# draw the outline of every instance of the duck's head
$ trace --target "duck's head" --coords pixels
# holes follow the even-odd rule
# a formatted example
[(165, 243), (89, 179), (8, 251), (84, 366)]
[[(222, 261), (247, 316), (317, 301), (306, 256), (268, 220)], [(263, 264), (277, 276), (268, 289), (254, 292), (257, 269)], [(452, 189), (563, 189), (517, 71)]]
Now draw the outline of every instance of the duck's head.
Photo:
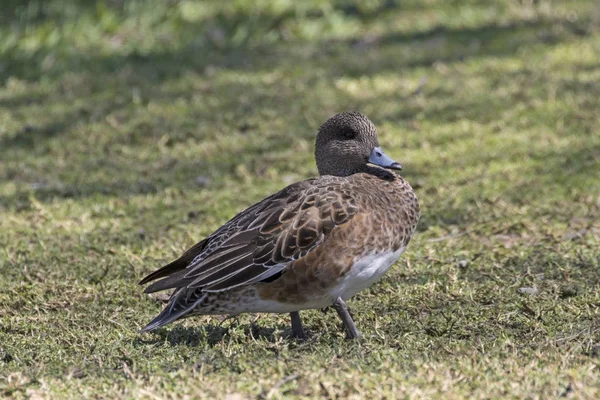
[(318, 170), (321, 175), (347, 176), (368, 170), (369, 164), (389, 169), (401, 170), (402, 166), (384, 153), (379, 144), (376, 127), (368, 118), (357, 112), (345, 112), (333, 116), (322, 125), (318, 132), (315, 148), (315, 156)]

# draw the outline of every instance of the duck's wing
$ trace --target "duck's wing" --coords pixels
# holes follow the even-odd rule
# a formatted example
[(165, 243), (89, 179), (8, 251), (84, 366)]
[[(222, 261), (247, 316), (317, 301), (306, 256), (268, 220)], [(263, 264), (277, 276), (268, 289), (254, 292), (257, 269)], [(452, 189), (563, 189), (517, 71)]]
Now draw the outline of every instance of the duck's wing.
[(358, 211), (356, 195), (345, 180), (333, 177), (324, 177), (296, 183), (269, 197), (242, 212), (210, 236), (190, 249), (179, 259), (144, 278), (139, 284), (162, 278), (146, 288), (145, 292), (149, 293), (171, 288), (176, 288), (198, 292), (216, 292), (230, 289), (238, 286), (271, 279), (282, 272), (290, 262), (306, 255), (324, 241), (335, 227), (349, 221)]

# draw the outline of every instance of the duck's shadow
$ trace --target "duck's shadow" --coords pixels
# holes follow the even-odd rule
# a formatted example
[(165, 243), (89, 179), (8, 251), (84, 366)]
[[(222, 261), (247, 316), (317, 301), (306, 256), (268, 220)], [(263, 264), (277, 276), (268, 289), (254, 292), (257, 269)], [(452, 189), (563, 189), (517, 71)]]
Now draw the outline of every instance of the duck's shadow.
[(183, 345), (191, 347), (195, 347), (201, 345), (207, 345), (211, 347), (219, 344), (235, 331), (236, 336), (241, 335), (240, 330), (243, 330), (243, 336), (263, 341), (274, 343), (284, 338), (288, 338), (293, 340), (290, 335), (291, 331), (288, 326), (265, 327), (255, 324), (245, 324), (241, 323), (225, 326), (222, 324), (206, 324), (201, 327), (186, 327), (180, 326), (161, 328), (152, 332), (139, 335), (134, 341), (134, 346), (143, 346), (154, 345), (162, 343), (167, 343), (172, 346), (179, 346)]

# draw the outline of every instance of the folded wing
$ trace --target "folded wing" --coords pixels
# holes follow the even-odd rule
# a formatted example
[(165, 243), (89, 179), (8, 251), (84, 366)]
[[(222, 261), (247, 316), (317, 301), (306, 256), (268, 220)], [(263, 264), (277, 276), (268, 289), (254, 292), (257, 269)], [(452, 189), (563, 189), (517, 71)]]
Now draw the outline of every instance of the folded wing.
[(203, 292), (217, 292), (268, 279), (282, 272), (290, 262), (306, 255), (327, 238), (334, 228), (349, 221), (358, 211), (355, 199), (351, 190), (344, 182), (333, 177), (323, 177), (318, 179), (296, 183), (267, 198), (239, 214), (213, 234), (190, 249), (179, 259), (144, 278), (140, 285), (161, 278), (147, 287), (145, 292), (149, 293), (172, 288), (199, 289)]

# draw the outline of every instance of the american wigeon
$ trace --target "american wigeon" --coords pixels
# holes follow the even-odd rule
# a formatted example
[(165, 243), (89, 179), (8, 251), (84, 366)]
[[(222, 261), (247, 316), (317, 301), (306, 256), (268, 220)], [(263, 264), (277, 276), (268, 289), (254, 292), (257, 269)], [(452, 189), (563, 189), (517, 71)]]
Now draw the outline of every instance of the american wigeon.
[(163, 311), (141, 330), (150, 331), (176, 320), (194, 315), (256, 313), (291, 313), (292, 335), (300, 337), (304, 335), (299, 310), (334, 307), (342, 320), (348, 337), (353, 338), (360, 336), (344, 302), (379, 279), (398, 259), (408, 244), (416, 228), (420, 213), (417, 197), (408, 182), (391, 170), (399, 170), (403, 167), (386, 155), (380, 147), (375, 126), (368, 118), (356, 112), (336, 114), (321, 126), (316, 139), (315, 156), (320, 177), (295, 183), (241, 212), (211, 235), (189, 249), (178, 259), (145, 277), (140, 284), (156, 281), (145, 288), (146, 293), (169, 289), (175, 289)]

